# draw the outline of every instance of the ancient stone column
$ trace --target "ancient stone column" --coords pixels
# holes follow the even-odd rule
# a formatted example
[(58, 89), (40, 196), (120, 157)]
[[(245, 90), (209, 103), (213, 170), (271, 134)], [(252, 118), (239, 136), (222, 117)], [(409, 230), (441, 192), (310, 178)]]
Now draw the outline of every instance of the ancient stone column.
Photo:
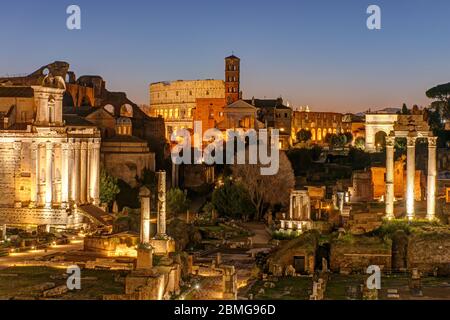
[(290, 199), (290, 203), (289, 216), (289, 220), (292, 220), (293, 218), (293, 194), (291, 191)]
[(415, 197), (414, 193), (415, 183), (415, 151), (416, 137), (410, 136), (407, 139), (407, 174), (406, 185), (406, 211), (408, 220), (414, 219), (415, 213), (414, 205)]
[(53, 143), (51, 142), (47, 142), (46, 147), (46, 167), (45, 174), (46, 172), (45, 181), (45, 186), (46, 184), (45, 193), (45, 206), (46, 208), (50, 208), (52, 207), (53, 185), (52, 165), (53, 149)]
[(37, 206), (38, 202), (38, 191), (39, 171), (39, 167), (38, 163), (39, 163), (38, 145), (36, 142), (32, 142), (31, 147), (31, 173), (30, 196), (30, 202), (29, 206), (30, 208), (34, 208)]
[(224, 266), (223, 269), (223, 299), (228, 300), (237, 300), (237, 275), (234, 266)]
[(140, 195), (139, 193), (141, 205), (141, 224), (140, 241), (143, 245), (150, 242), (150, 227), (151, 221), (150, 223), (151, 213), (150, 198), (151, 194), (149, 189), (143, 186), (140, 190)]
[(61, 175), (61, 204), (64, 209), (68, 206), (69, 198), (69, 145), (66, 141), (66, 143), (62, 143), (61, 148), (62, 152)]
[(81, 144), (80, 159), (81, 157), (80, 164), (80, 200), (82, 204), (86, 204), (87, 202), (87, 159), (87, 142), (83, 141)]
[(94, 142), (93, 157), (93, 162), (91, 165), (92, 170), (91, 173), (91, 184), (93, 202), (94, 205), (100, 205), (100, 169), (100, 164), (101, 150), (100, 152), (101, 144), (100, 139), (98, 139)]
[(79, 194), (80, 196), (80, 149), (81, 145), (79, 141), (75, 141), (74, 144), (74, 156), (73, 160), (72, 177), (72, 195), (75, 206), (79, 204), (80, 199)]
[(301, 195), (297, 194), (295, 198), (295, 206), (294, 219), (296, 220), (300, 220), (302, 219), (303, 211), (302, 203), (303, 201), (303, 195)]
[(158, 213), (157, 222), (157, 238), (163, 238), (167, 237), (166, 232), (166, 172), (161, 170), (158, 174), (158, 206), (157, 215)]
[(307, 220), (311, 220), (311, 200), (309, 196), (307, 198), (306, 204), (307, 216)]
[(69, 201), (72, 206), (75, 202), (76, 197), (75, 190), (75, 155), (75, 146), (74, 144), (71, 140), (68, 145), (69, 145), (69, 174), (70, 172), (69, 181)]
[(395, 137), (389, 135), (386, 139), (386, 194), (385, 198), (386, 210), (386, 218), (390, 220), (395, 218), (394, 213), (394, 155)]
[(92, 203), (93, 201), (91, 195), (92, 195), (91, 174), (91, 170), (93, 162), (93, 143), (90, 139), (87, 143), (87, 169), (87, 175), (86, 180), (87, 190), (86, 194), (87, 203)]
[(427, 189), (427, 219), (432, 221), (435, 217), (435, 212), (436, 190), (436, 176), (437, 172), (436, 167), (436, 161), (437, 157), (436, 152), (437, 137), (428, 137), (428, 166)]

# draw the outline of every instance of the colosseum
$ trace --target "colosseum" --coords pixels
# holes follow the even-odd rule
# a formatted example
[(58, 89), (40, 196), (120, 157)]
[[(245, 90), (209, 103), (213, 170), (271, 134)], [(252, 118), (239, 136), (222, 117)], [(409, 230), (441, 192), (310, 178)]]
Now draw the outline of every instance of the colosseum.
[(178, 80), (178, 81), (154, 83), (150, 85), (150, 105), (152, 116), (160, 116), (164, 118), (166, 127), (166, 135), (169, 139), (171, 133), (179, 129), (193, 129), (193, 110), (196, 106), (196, 99), (203, 98), (218, 98), (225, 99), (225, 82), (222, 80)]

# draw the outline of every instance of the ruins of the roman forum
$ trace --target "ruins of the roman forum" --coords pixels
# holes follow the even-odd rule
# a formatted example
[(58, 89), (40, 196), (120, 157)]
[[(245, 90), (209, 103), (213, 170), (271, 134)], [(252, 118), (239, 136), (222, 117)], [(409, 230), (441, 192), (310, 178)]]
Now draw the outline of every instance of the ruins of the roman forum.
[[(429, 90), (440, 91), (427, 107), (407, 106), (365, 111), (357, 114), (318, 111), (309, 106), (294, 106), (281, 97), (249, 97), (241, 90), (241, 77), (246, 67), (236, 55), (225, 57), (223, 79), (166, 81), (149, 84), (149, 105), (137, 105), (122, 92), (108, 91), (107, 79), (98, 76), (77, 76), (68, 62), (58, 61), (43, 66), (26, 76), (0, 77), (0, 299), (123, 300), (276, 300), (280, 299), (313, 300), (377, 299), (381, 300), (450, 299), (450, 113), (437, 108), (438, 97), (450, 94), (450, 83)], [(278, 129), (279, 169), (275, 175), (262, 176), (259, 164), (181, 163), (173, 163), (170, 152), (179, 141), (171, 136), (183, 129), (195, 139), (214, 128), (223, 133), (237, 129), (244, 134), (252, 130)], [(383, 286), (379, 288), (365, 285), (371, 268), (380, 269)], [(67, 284), (73, 266), (81, 271), (81, 287), (70, 288)], [(207, 148), (209, 138), (193, 146), (193, 152)]]

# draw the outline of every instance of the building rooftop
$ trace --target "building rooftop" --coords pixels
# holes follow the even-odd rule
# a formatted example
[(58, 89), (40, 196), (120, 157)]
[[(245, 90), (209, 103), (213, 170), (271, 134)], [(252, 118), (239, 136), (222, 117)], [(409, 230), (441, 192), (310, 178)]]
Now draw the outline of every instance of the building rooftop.
[(77, 115), (71, 114), (64, 114), (63, 116), (63, 120), (64, 120), (67, 126), (71, 126), (90, 127), (95, 127), (95, 125), (87, 120)]
[(1, 86), (0, 84), (0, 97), (29, 98), (35, 97), (34, 96), (34, 91), (32, 87), (26, 86)]
[(130, 143), (147, 143), (147, 141), (141, 139), (135, 136), (127, 135), (115, 135), (115, 136), (108, 138), (103, 139), (103, 142), (111, 142)]
[(246, 102), (258, 108), (268, 108), (287, 109), (292, 110), (292, 109), (283, 104), (283, 100), (281, 99), (250, 99), (248, 100), (243, 100)]

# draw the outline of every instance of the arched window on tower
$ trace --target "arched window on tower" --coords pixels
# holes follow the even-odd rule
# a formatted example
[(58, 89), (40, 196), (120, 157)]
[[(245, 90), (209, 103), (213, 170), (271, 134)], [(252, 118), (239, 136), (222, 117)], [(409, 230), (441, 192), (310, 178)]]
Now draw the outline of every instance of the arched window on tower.
[(49, 123), (53, 123), (55, 120), (55, 100), (51, 95), (48, 100), (48, 121)]

